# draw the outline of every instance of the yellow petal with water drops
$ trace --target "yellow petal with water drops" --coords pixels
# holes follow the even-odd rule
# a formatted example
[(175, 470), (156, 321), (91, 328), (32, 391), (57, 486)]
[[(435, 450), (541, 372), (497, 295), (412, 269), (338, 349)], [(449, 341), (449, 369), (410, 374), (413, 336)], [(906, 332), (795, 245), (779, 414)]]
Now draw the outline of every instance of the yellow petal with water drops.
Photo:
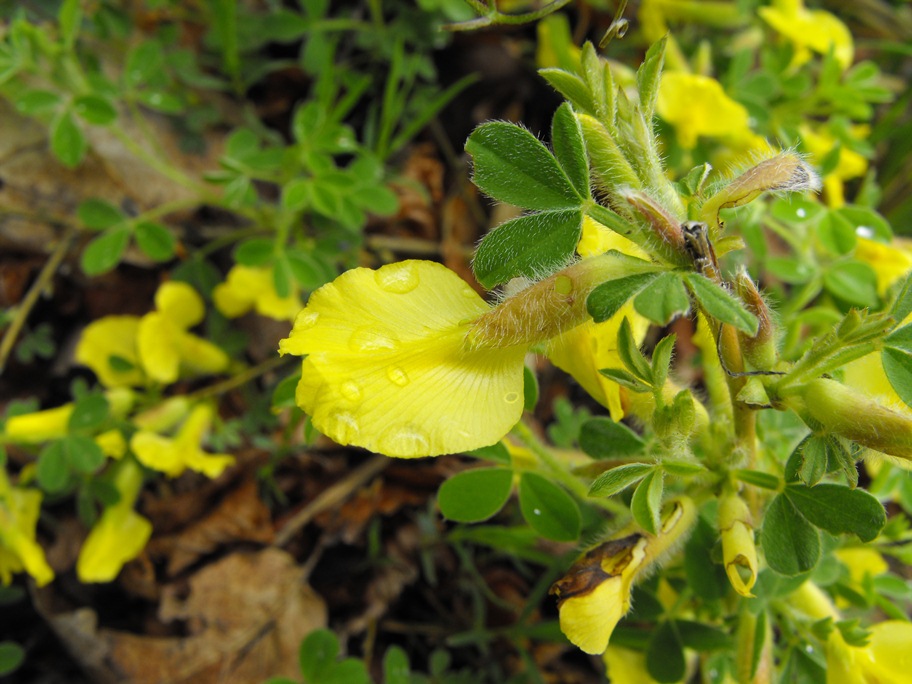
[(82, 582), (91, 583), (111, 582), (115, 579), (125, 563), (137, 557), (145, 546), (152, 533), (152, 525), (148, 520), (131, 509), (123, 509), (119, 507), (111, 507), (102, 514), (81, 548), (76, 567), (77, 575)]
[(354, 268), (313, 293), (306, 308), (298, 315), (291, 335), (280, 343), (281, 353), (306, 354), (296, 399), (320, 431), (341, 444), (351, 444), (391, 456), (414, 457), (453, 453), (489, 445), (501, 439), (520, 418), (523, 407), (523, 346), (466, 350), (467, 323), (489, 310), (488, 305), (456, 274), (437, 263), (411, 260), (374, 269)]
[(135, 316), (107, 316), (90, 323), (81, 334), (75, 353), (76, 362), (89, 367), (105, 387), (121, 387), (142, 385), (146, 378), (139, 363), (136, 345), (140, 319)]
[(656, 112), (676, 129), (678, 140), (682, 147), (689, 149), (695, 146), (699, 136), (726, 137), (742, 137), (750, 132), (748, 112), (745, 107), (728, 96), (719, 82), (710, 77), (677, 71), (663, 74), (659, 88), (656, 106)]
[(26, 444), (34, 444), (63, 437), (67, 434), (69, 420), (75, 406), (71, 403), (58, 407), (11, 417), (6, 420), (4, 432), (5, 436), (9, 441)]
[(203, 300), (193, 287), (186, 283), (175, 281), (169, 281), (162, 284), (158, 289), (155, 296), (155, 302), (157, 311), (181, 328), (186, 329), (200, 323), (206, 314)]
[(151, 312), (143, 317), (140, 322), (137, 338), (137, 346), (140, 362), (148, 377), (160, 383), (168, 384), (176, 381), (179, 377), (180, 357), (178, 350), (178, 339), (183, 332), (169, 319), (159, 312)]

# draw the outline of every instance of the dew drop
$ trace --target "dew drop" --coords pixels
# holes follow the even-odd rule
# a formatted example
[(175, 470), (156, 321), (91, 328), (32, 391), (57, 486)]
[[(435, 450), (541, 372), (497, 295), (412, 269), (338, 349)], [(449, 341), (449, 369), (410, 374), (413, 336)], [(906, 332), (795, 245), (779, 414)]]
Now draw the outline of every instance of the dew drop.
[(405, 370), (397, 366), (390, 366), (387, 370), (387, 376), (390, 381), (399, 387), (403, 387), (409, 384), (410, 380)]
[(504, 401), (510, 404), (515, 403), (519, 398), (519, 394), (515, 392), (509, 392), (504, 395)]
[(478, 294), (470, 287), (467, 286), (462, 289), (461, 294), (465, 297), (470, 299), (474, 299), (478, 298)]
[(340, 391), (344, 398), (353, 402), (359, 401), (362, 397), (362, 391), (359, 385), (352, 381), (346, 381), (341, 386)]
[(564, 275), (560, 275), (554, 281), (554, 291), (561, 295), (569, 295), (573, 288), (573, 283), (570, 277)]
[(855, 232), (858, 236), (869, 239), (874, 237), (874, 233), (873, 229), (867, 226), (856, 226)]
[(344, 445), (352, 443), (357, 437), (360, 431), (360, 427), (357, 420), (351, 413), (339, 411), (327, 414), (325, 434), (340, 444)]
[(403, 263), (391, 264), (383, 267), (375, 272), (375, 279), (379, 287), (388, 292), (396, 294), (405, 294), (414, 290), (419, 285), (419, 277), (414, 263), (404, 262)]
[(806, 218), (807, 214), (806, 210), (803, 208), (799, 208), (796, 210), (796, 214), (798, 218)]
[(383, 449), (391, 455), (414, 456), (428, 455), (430, 441), (428, 435), (422, 430), (408, 426), (392, 426), (381, 435), (380, 441)]
[(294, 325), (295, 330), (304, 330), (309, 329), (315, 326), (320, 316), (318, 312), (304, 309), (296, 317)]
[(541, 510), (537, 508), (536, 507), (533, 511), (534, 515), (539, 516), (541, 515)]
[(357, 329), (353, 332), (349, 342), (349, 346), (353, 351), (364, 352), (383, 350), (392, 350), (396, 349), (398, 345), (397, 341), (386, 335), (369, 327), (365, 326)]

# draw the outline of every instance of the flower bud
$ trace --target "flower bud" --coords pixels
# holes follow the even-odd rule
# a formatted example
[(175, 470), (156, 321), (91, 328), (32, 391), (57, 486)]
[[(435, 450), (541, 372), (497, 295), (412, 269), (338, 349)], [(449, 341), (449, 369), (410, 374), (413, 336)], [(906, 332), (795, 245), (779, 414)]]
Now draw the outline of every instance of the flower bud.
[(827, 431), (840, 435), (865, 447), (890, 455), (912, 460), (912, 416), (886, 408), (869, 397), (836, 381), (828, 379), (817, 379), (795, 388), (798, 397), (786, 396), (785, 403), (800, 413), (804, 411), (821, 424)]
[(718, 525), (721, 535), (724, 566), (730, 582), (737, 593), (745, 597), (753, 597), (751, 589), (756, 581), (758, 572), (758, 563), (750, 512), (745, 502), (736, 494), (730, 493), (723, 496), (719, 502), (718, 517)]
[(770, 311), (753, 281), (747, 273), (743, 271), (737, 275), (735, 282), (736, 290), (747, 309), (757, 317), (759, 324), (757, 334), (752, 337), (739, 330), (738, 335), (741, 349), (744, 356), (754, 368), (767, 371), (776, 365), (778, 358), (778, 352), (776, 347), (775, 330)]

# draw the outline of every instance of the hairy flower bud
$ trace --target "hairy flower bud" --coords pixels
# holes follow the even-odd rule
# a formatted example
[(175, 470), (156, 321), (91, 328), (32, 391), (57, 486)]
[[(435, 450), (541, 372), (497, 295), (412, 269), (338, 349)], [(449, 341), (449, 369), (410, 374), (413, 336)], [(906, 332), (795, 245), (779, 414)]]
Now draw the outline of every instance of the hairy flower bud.
[(775, 335), (775, 327), (773, 323), (771, 313), (755, 284), (746, 272), (742, 271), (737, 276), (735, 282), (736, 290), (747, 309), (757, 317), (759, 323), (757, 334), (752, 337), (741, 331), (738, 332), (740, 347), (744, 356), (755, 369), (768, 370), (774, 367), (778, 358)]
[(718, 523), (722, 542), (724, 566), (730, 582), (737, 593), (745, 597), (753, 597), (751, 590), (756, 581), (758, 572), (758, 563), (750, 512), (744, 500), (734, 493), (728, 493), (719, 500)]

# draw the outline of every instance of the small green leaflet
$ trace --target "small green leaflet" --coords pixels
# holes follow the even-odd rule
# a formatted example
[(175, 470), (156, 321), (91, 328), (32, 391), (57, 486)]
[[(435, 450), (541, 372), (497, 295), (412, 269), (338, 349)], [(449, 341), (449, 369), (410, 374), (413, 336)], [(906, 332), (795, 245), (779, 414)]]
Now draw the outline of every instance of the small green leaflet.
[(533, 529), (545, 538), (557, 541), (575, 541), (579, 536), (581, 528), (581, 516), (579, 508), (574, 499), (561, 488), (543, 477), (534, 473), (525, 472), (520, 479), (519, 494), (520, 507), (523, 517)]
[(667, 325), (677, 316), (686, 313), (690, 307), (690, 299), (679, 274), (671, 273), (663, 273), (650, 282), (635, 296), (634, 305), (636, 311), (658, 325), (663, 326)]
[(896, 330), (884, 339), (884, 344), (881, 354), (881, 360), (885, 374), (893, 388), (899, 396), (907, 405), (912, 406), (912, 323)]
[(586, 305), (589, 313), (597, 323), (607, 320), (613, 316), (632, 297), (641, 291), (658, 276), (654, 273), (640, 273), (605, 282), (594, 288), (587, 299)]
[(751, 335), (756, 335), (759, 325), (757, 318), (745, 309), (741, 302), (723, 288), (704, 276), (694, 273), (689, 273), (684, 276), (685, 281), (690, 288), (693, 295), (709, 315), (724, 323), (730, 324), (738, 329)]
[(762, 548), (769, 567), (780, 575), (793, 576), (812, 570), (816, 565), (821, 553), (819, 533), (816, 528), (807, 521), (795, 507), (787, 496), (780, 494), (773, 499), (766, 512), (760, 537)]
[(784, 494), (801, 515), (813, 525), (834, 534), (849, 533), (855, 534), (862, 542), (869, 542), (876, 538), (886, 523), (886, 513), (881, 503), (872, 495), (861, 489), (853, 489), (847, 486), (828, 483), (822, 483), (812, 487), (799, 484), (790, 484), (784, 489)]
[(551, 133), (554, 156), (580, 196), (587, 200), (590, 196), (590, 186), (588, 160), (580, 126), (569, 104), (565, 103), (558, 108), (553, 118)]
[(588, 493), (590, 497), (606, 497), (611, 496), (623, 490), (634, 483), (641, 480), (656, 469), (654, 465), (639, 463), (631, 463), (619, 466), (603, 473), (592, 484)]
[(637, 487), (631, 500), (630, 508), (634, 519), (643, 529), (652, 534), (656, 534), (659, 527), (659, 517), (664, 486), (664, 472), (660, 470), (654, 470), (646, 476)]
[(586, 454), (596, 459), (616, 458), (634, 455), (642, 452), (646, 446), (642, 438), (628, 427), (609, 418), (597, 417), (589, 420), (582, 425), (579, 438), (580, 446)]
[(438, 504), (445, 518), (459, 522), (478, 522), (488, 519), (501, 509), (509, 497), (512, 486), (513, 472), (508, 468), (479, 468), (458, 473), (444, 482), (440, 487), (438, 493)]

